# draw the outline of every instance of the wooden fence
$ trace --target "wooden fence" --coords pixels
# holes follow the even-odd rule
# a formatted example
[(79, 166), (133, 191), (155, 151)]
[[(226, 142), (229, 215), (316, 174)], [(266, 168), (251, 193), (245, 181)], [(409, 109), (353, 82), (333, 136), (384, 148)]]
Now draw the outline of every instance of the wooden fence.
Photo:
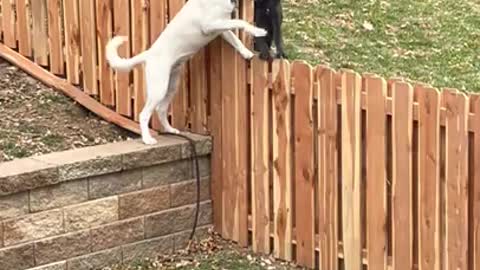
[[(212, 188), (215, 228), (225, 237), (262, 253), (273, 253), (275, 257), (310, 267), (318, 266), (321, 270), (397, 269), (419, 269), (424, 270), (457, 269), (480, 270), (480, 96), (465, 95), (449, 88), (441, 92), (424, 85), (411, 85), (398, 79), (388, 81), (370, 74), (360, 75), (348, 70), (336, 71), (324, 66), (312, 67), (302, 62), (276, 61), (270, 64), (256, 59), (246, 63), (226, 42), (216, 40), (186, 65), (177, 96), (171, 106), (170, 119), (176, 128), (213, 135), (214, 141), (212, 164)], [(22, 55), (28, 59), (15, 62), (35, 76), (36, 72), (23, 65), (29, 59), (97, 100), (117, 115), (136, 120), (144, 102), (142, 70), (137, 68), (132, 74), (112, 72), (104, 60), (104, 46), (113, 33), (131, 36), (129, 45), (120, 49), (125, 56), (143, 51), (158, 35), (183, 4), (183, 0), (150, 0), (149, 5), (139, 0), (0, 0), (1, 12), (2, 56), (12, 61)], [(253, 0), (243, 0), (238, 16), (252, 21)], [(240, 31), (242, 41), (251, 46), (251, 40)], [(158, 122), (154, 119), (151, 127), (158, 129)]]
[[(120, 47), (120, 55), (126, 57), (139, 53), (148, 48), (163, 30), (167, 24), (183, 6), (186, 0), (0, 0), (1, 13), (0, 30), (3, 44), (57, 76), (64, 79), (118, 114), (137, 121), (145, 100), (143, 70), (142, 66), (129, 73), (112, 71), (105, 60), (105, 46), (112, 35), (125, 35), (129, 37), (129, 43)], [(234, 54), (232, 48), (222, 45), (220, 40), (215, 40), (216, 44), (199, 52), (183, 69), (183, 75), (180, 81), (178, 94), (172, 103), (169, 113), (170, 120), (175, 127), (200, 133), (207, 133), (208, 127), (210, 77), (218, 77), (217, 70), (209, 69), (210, 61), (221, 61), (228, 65), (235, 64), (229, 59), (223, 61), (217, 47), (222, 46), (225, 53)], [(253, 0), (244, 0), (241, 5), (238, 14), (251, 22), (253, 18)], [(151, 127), (158, 130), (160, 126), (155, 114)], [(245, 36), (244, 41), (250, 42)]]
[[(228, 156), (223, 156), (225, 165), (236, 164), (223, 170), (223, 235), (242, 243), (251, 244), (255, 251), (274, 254), (277, 258), (296, 261), (301, 265), (326, 269), (368, 269), (480, 269), (480, 96), (463, 94), (453, 89), (438, 90), (425, 85), (413, 85), (398, 79), (387, 80), (371, 74), (360, 75), (350, 70), (335, 71), (325, 66), (312, 67), (300, 61), (276, 61), (271, 65), (255, 59), (251, 64), (246, 103), (239, 99), (238, 130), (230, 127), (238, 147), (232, 148), (230, 143), (224, 144)], [(230, 126), (230, 120), (223, 123)]]

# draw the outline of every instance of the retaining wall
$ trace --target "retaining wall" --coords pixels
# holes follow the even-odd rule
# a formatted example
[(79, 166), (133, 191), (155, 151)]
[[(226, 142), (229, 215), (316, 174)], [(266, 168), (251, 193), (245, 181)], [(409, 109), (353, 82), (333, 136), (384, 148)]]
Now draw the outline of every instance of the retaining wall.
[[(25, 269), (46, 270), (76, 270), (97, 269), (109, 265), (152, 257), (160, 253), (167, 253), (185, 246), (193, 224), (196, 196), (196, 184), (194, 178), (189, 146), (186, 141), (162, 136), (156, 146), (147, 146), (136, 140), (98, 146), (28, 158), (0, 164), (0, 270), (21, 270)], [(212, 208), (210, 200), (210, 160), (211, 142), (209, 138), (191, 135), (196, 140), (197, 150), (200, 156), (201, 186), (201, 204), (197, 237), (203, 237), (212, 221)]]

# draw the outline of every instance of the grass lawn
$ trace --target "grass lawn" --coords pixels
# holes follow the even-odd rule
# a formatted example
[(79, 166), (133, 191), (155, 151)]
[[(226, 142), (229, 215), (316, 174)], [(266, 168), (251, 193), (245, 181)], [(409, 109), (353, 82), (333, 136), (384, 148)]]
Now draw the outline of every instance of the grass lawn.
[(284, 0), (284, 38), (289, 59), (305, 59), (311, 64), (329, 63), (334, 69), (349, 68), (361, 73), (366, 72), (376, 73), (385, 77), (400, 76), (416, 81), (428, 83), (438, 88), (451, 87), (466, 91), (480, 92), (480, 2), (469, 0), (389, 0), (382, 1), (372, 0)]

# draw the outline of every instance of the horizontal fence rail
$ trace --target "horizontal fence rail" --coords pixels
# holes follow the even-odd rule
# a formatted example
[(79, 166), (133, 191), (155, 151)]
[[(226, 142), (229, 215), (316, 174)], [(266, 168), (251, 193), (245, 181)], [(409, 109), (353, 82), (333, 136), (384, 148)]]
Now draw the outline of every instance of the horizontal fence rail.
[[(211, 135), (213, 140), (211, 193), (213, 199), (215, 228), (224, 237), (245, 246), (251, 246), (255, 252), (273, 255), (277, 258), (324, 270), (429, 269), (453, 269), (480, 270), (480, 95), (461, 93), (453, 89), (438, 90), (427, 85), (409, 83), (400, 79), (387, 80), (371, 74), (359, 74), (349, 70), (336, 71), (327, 66), (313, 67), (301, 61), (276, 60), (270, 63), (255, 58), (246, 62), (227, 42), (217, 39), (191, 59), (184, 67), (177, 94), (169, 111), (170, 120), (176, 128)], [(69, 95), (79, 97), (82, 104), (89, 101), (79, 93), (92, 97), (101, 105), (104, 115), (136, 121), (145, 101), (143, 71), (141, 66), (130, 73), (113, 72), (105, 61), (105, 45), (113, 35), (129, 35), (129, 42), (120, 48), (120, 55), (127, 57), (145, 50), (186, 2), (182, 0), (143, 1), (135, 0), (0, 0), (1, 10), (0, 29), (3, 54), (9, 51), (39, 65), (27, 71), (35, 75), (39, 66), (59, 78), (52, 85), (69, 84)], [(253, 17), (253, 0), (243, 0), (236, 16), (252, 22)], [(236, 32), (250, 48), (253, 39), (241, 31)], [(160, 126), (156, 117), (152, 121), (152, 128), (158, 130)]]

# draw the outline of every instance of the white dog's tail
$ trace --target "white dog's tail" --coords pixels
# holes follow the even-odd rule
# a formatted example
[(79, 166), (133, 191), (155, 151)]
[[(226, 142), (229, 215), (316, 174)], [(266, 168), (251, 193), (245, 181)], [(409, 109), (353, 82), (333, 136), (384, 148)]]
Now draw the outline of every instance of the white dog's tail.
[(146, 58), (146, 51), (139, 54), (131, 58), (121, 58), (118, 54), (118, 47), (128, 40), (128, 38), (124, 36), (116, 36), (111, 39), (108, 43), (106, 47), (106, 58), (112, 68), (122, 71), (129, 71), (136, 65), (145, 62)]

